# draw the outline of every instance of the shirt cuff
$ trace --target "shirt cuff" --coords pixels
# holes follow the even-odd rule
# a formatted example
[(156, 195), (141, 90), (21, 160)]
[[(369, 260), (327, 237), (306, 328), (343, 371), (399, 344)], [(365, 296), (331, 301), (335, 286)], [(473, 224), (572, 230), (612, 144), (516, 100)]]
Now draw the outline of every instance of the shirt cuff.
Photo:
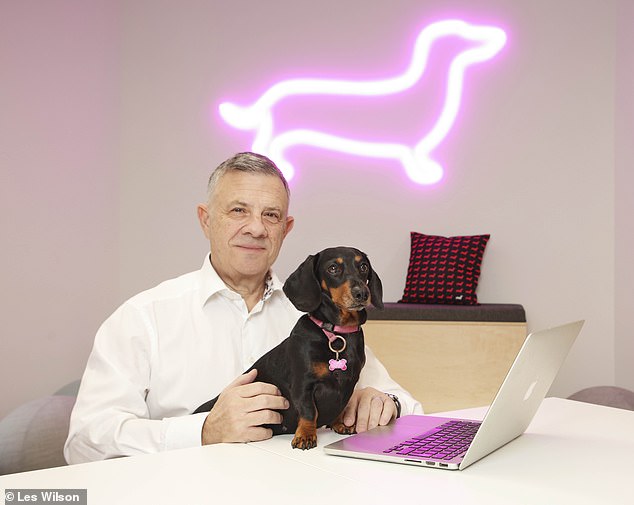
[(173, 450), (201, 446), (202, 428), (208, 412), (189, 415), (179, 417), (167, 418), (163, 420), (165, 427), (163, 445), (164, 450)]

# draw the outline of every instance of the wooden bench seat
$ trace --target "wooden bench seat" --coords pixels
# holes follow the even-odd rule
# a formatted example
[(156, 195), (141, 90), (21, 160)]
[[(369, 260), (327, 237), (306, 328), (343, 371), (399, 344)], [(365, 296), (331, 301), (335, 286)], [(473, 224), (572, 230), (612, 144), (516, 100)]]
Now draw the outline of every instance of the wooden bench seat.
[(468, 408), (490, 404), (525, 338), (527, 329), (525, 311), (520, 304), (483, 304), (472, 306), (386, 303), (384, 310), (369, 309), (364, 331), (366, 342), (388, 370), (391, 376), (421, 402), (426, 413)]

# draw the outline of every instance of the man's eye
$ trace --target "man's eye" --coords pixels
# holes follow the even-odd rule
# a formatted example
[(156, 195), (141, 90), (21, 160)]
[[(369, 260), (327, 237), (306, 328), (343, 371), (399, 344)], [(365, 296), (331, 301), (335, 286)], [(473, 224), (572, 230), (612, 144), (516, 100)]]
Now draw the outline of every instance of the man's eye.
[(234, 208), (230, 211), (233, 213), (239, 214), (244, 213), (247, 211), (243, 208), (235, 207), (237, 208)]
[(267, 212), (262, 216), (268, 221), (272, 223), (279, 223), (281, 220), (281, 216), (279, 213), (275, 212)]

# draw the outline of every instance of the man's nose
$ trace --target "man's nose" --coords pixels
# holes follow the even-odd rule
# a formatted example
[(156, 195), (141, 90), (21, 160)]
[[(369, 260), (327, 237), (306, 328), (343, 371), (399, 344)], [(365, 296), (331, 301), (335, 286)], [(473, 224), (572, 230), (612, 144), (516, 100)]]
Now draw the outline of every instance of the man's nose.
[(268, 234), (268, 230), (265, 225), (262, 216), (254, 213), (249, 216), (248, 223), (243, 227), (243, 231), (255, 237), (266, 237)]

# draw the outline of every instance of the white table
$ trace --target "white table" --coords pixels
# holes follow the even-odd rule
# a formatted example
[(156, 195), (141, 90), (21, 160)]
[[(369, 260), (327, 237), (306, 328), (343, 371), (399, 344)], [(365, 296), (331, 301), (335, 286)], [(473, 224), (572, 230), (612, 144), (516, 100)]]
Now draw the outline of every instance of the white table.
[[(322, 505), (376, 503), (390, 503), (412, 496), (417, 504), (429, 501), (456, 504), (545, 505), (634, 504), (634, 412), (551, 398), (547, 398), (524, 435), (461, 472), (352, 459), (326, 455), (320, 447), (341, 437), (323, 428), (319, 433), (319, 448), (308, 451), (293, 450), (290, 445), (291, 436), (279, 436), (264, 442), (248, 444), (224, 444), (17, 474), (0, 477), (1, 501), (7, 488), (88, 488), (88, 505), (109, 504), (232, 504), (253, 500), (254, 504), (314, 503)], [(458, 412), (464, 418), (482, 419), (486, 408)]]

